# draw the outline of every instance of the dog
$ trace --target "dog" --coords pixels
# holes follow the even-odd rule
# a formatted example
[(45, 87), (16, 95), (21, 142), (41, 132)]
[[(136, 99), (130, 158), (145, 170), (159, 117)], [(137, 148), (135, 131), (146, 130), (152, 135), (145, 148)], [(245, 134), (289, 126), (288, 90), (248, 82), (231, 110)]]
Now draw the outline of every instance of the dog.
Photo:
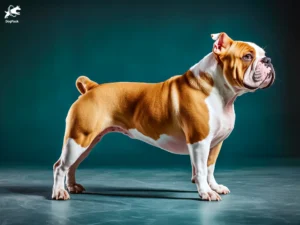
[(214, 42), (212, 51), (182, 75), (174, 76), (164, 82), (156, 83), (145, 83), (123, 82), (99, 84), (84, 76), (80, 76), (76, 82), (77, 88), (81, 94), (78, 99), (71, 107), (66, 118), (66, 125), (62, 152), (60, 158), (53, 166), (54, 180), (52, 198), (58, 200), (66, 200), (70, 198), (69, 194), (65, 188), (64, 178), (66, 177), (66, 187), (70, 193), (80, 193), (85, 191), (84, 187), (75, 181), (75, 172), (80, 163), (85, 159), (93, 147), (106, 134), (112, 132), (120, 132), (132, 138), (137, 139), (175, 154), (190, 154), (192, 173), (192, 181), (196, 186), (201, 200), (214, 201), (222, 200), (219, 194), (226, 194), (231, 193), (226, 186), (218, 184), (214, 177), (215, 164), (223, 142), (233, 130), (235, 121), (234, 102), (237, 97), (245, 93), (267, 88), (271, 86), (275, 79), (275, 72), (270, 58), (266, 57), (264, 49), (253, 43), (233, 40), (225, 32), (211, 35)]
[(5, 19), (9, 17), (7, 16), (17, 17), (15, 16), (20, 15), (20, 12), (17, 12), (22, 9), (18, 6), (14, 7), (15, 6), (11, 5), (8, 7), (8, 11), (5, 11), (6, 14), (4, 18), (5, 18)]

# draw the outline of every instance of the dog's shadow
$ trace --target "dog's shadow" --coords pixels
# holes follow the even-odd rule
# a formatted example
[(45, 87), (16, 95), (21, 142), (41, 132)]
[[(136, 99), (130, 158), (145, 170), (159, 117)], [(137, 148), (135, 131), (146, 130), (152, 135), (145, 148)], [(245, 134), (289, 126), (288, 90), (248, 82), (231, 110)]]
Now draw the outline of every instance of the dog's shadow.
[(88, 188), (86, 192), (82, 194), (95, 195), (112, 196), (121, 197), (125, 197), (146, 198), (160, 198), (164, 199), (193, 200), (199, 200), (199, 198), (192, 198), (188, 197), (180, 196), (180, 194), (187, 193), (193, 193), (193, 194), (197, 193), (197, 191), (185, 190), (163, 189), (149, 188), (141, 188), (137, 187), (133, 188), (129, 187), (95, 187), (91, 188)]
[[(131, 187), (86, 187), (87, 191), (86, 191), (81, 194), (86, 195), (96, 195), (117, 197), (121, 197), (144, 198), (157, 198), (166, 199), (189, 200), (199, 200), (199, 198), (194, 198), (190, 197), (180, 196), (180, 194), (187, 193), (192, 193), (197, 195), (197, 191), (185, 190), (163, 189)], [(13, 193), (27, 195), (41, 196), (49, 200), (51, 199), (50, 193), (52, 192), (51, 187), (47, 186), (19, 186), (0, 186), (0, 193)], [(71, 198), (74, 194), (71, 194)]]

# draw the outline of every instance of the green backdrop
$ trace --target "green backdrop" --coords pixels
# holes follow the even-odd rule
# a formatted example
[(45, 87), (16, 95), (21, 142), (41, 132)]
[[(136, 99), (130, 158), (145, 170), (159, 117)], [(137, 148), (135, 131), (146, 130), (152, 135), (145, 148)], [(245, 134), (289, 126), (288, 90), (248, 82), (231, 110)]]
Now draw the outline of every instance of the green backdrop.
[[(281, 55), (287, 54), (286, 48), (288, 39), (283, 10), (269, 1), (232, 2), (215, 0), (208, 2), (198, 1), (138, 2), (98, 1), (37, 3), (28, 1), (20, 4), (21, 14), (18, 18), (20, 24), (1, 24), (1, 73), (0, 101), (1, 105), (0, 118), (0, 163), (9, 164), (52, 165), (60, 155), (67, 111), (80, 94), (75, 87), (75, 80), (80, 75), (85, 75), (100, 83), (119, 81), (160, 82), (176, 74), (181, 74), (211, 51), (213, 42), (209, 34), (225, 31), (235, 40), (252, 41), (263, 47), (272, 59), (277, 73), (277, 79), (271, 88), (251, 94), (247, 94), (237, 99), (235, 106), (237, 120), (234, 131), (224, 144), (219, 160), (223, 163), (235, 163), (241, 159), (278, 157), (295, 155), (289, 146), (289, 129), (287, 125), (286, 98), (288, 94), (285, 69), (289, 63), (288, 58)], [(111, 165), (115, 166), (178, 165), (190, 165), (188, 157), (173, 155), (139, 141), (128, 138), (119, 134), (108, 134), (95, 148), (84, 164), (92, 166)], [(2, 4), (2, 12), (13, 2)]]

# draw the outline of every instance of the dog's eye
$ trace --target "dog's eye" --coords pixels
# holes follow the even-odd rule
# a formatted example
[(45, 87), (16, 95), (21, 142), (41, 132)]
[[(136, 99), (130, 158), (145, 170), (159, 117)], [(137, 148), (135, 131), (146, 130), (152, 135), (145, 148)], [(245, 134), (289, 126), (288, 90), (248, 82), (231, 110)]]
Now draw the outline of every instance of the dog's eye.
[(241, 58), (246, 61), (251, 61), (253, 58), (252, 54), (251, 55), (250, 53), (245, 55)]

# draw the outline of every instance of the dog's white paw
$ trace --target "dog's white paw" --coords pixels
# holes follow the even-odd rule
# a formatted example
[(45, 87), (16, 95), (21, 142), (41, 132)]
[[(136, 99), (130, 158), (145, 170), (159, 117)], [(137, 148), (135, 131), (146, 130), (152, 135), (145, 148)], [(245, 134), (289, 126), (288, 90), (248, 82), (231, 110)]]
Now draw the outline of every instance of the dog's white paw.
[(213, 190), (220, 194), (229, 194), (230, 192), (230, 191), (227, 187), (223, 185), (218, 184), (216, 185), (211, 186), (212, 190)]
[(84, 190), (85, 192), (85, 188), (80, 184), (74, 183), (76, 184), (68, 185), (67, 184), (67, 189), (68, 189), (70, 193), (74, 194), (78, 194), (83, 192)]
[(209, 201), (220, 201), (222, 200), (218, 193), (214, 192), (216, 191), (211, 190), (210, 191), (204, 192), (200, 192), (199, 194), (202, 200)]
[(52, 199), (57, 200), (66, 200), (70, 199), (69, 193), (64, 189), (61, 188), (59, 189), (54, 190), (52, 195)]

